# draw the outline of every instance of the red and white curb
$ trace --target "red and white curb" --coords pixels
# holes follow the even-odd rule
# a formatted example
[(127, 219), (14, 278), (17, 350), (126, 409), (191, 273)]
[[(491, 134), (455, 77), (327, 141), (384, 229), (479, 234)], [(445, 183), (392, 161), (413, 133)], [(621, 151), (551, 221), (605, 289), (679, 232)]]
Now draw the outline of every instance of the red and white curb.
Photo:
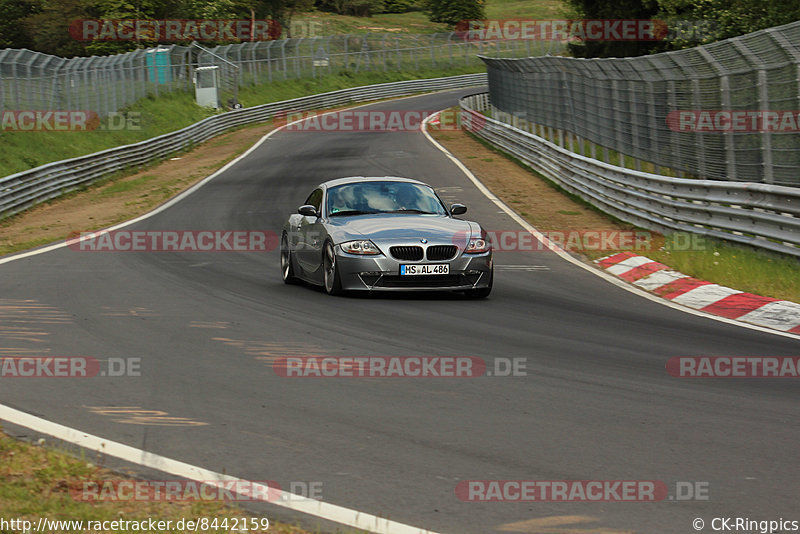
[(600, 267), (622, 279), (672, 302), (715, 315), (777, 330), (790, 333), (800, 334), (800, 304), (788, 301), (751, 294), (697, 279), (671, 269), (667, 266), (643, 256), (628, 252), (622, 252), (595, 261)]

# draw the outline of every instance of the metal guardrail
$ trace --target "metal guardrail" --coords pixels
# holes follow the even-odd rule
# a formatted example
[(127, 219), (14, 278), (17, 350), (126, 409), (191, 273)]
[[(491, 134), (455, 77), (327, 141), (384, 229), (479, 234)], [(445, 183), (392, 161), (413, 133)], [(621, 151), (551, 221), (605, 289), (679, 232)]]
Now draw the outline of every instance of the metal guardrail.
[[(462, 98), (459, 105), (470, 117), (465, 123), (473, 133), (517, 158), (567, 191), (578, 196), (598, 208), (626, 222), (665, 233), (688, 232), (731, 241), (800, 257), (800, 188), (754, 183), (676, 178), (643, 172), (612, 165), (574, 153), (543, 138), (509, 124), (514, 117), (491, 106), (488, 92)], [(484, 116), (481, 112), (490, 110), (493, 118)]]
[(278, 113), (292, 111), (329, 108), (356, 102), (408, 95), (416, 93), (486, 84), (486, 74), (470, 74), (459, 76), (396, 82), (346, 89), (236, 110), (210, 117), (177, 131), (129, 145), (122, 146), (83, 156), (51, 163), (22, 172), (0, 178), (0, 219), (20, 212), (35, 205), (55, 198), (85, 186), (119, 171), (144, 165), (184, 149), (190, 145), (203, 142), (229, 129), (248, 124), (266, 121)]

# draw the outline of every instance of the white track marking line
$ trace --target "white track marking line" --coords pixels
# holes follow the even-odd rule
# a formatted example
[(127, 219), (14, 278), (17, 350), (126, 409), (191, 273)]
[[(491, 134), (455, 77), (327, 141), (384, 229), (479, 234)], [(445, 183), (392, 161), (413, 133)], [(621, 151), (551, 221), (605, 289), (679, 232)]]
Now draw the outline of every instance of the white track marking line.
[(211, 481), (243, 483), (243, 487), (253, 488), (253, 494), (276, 495), (278, 499), (265, 502), (377, 534), (436, 534), (430, 531), (310, 498), (270, 488), (235, 477), (219, 473), (86, 433), (52, 422), (37, 417), (0, 404), (0, 419), (7, 421), (79, 446), (97, 452), (179, 477), (200, 482)]
[(574, 258), (549, 239), (510, 208), (497, 197), (459, 160), (429, 134), (426, 127), (430, 120), (438, 115), (434, 114), (424, 120), (420, 127), (421, 131), (434, 146), (442, 152), (456, 165), (485, 196), (522, 227), (531, 233), (548, 248), (563, 259), (627, 291), (657, 303), (683, 312), (740, 327), (798, 340), (800, 340), (800, 335), (779, 331), (769, 328), (745, 323), (685, 307), (649, 293), (614, 276)]

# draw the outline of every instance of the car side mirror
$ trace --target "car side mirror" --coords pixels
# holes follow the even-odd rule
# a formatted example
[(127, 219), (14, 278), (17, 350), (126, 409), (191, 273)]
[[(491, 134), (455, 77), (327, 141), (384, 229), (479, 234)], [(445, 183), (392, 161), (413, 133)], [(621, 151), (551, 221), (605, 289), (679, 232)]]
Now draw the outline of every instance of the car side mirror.
[(317, 217), (318, 215), (316, 208), (312, 205), (303, 205), (298, 208), (297, 212), (302, 215), (312, 217)]
[(463, 214), (467, 212), (467, 208), (466, 206), (462, 204), (455, 203), (450, 206), (450, 209), (451, 215), (459, 215)]

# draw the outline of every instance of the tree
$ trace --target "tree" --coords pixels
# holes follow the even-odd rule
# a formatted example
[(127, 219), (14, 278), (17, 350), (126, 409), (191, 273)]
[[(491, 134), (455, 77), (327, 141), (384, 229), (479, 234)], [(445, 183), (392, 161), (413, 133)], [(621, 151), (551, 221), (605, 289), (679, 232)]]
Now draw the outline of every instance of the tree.
[(424, 0), (424, 5), (429, 18), (432, 22), (443, 23), (455, 27), (459, 22), (473, 20), (481, 20), (485, 18), (484, 0)]
[(760, 0), (658, 0), (659, 6), (658, 17), (666, 21), (668, 26), (675, 30), (665, 45), (665, 49), (679, 49), (729, 38), (800, 20), (800, 3), (796, 0), (771, 0), (767, 2)]
[[(300, 11), (309, 10), (314, 7), (314, 0), (225, 0), (230, 2), (232, 15), (236, 18), (259, 19), (269, 19), (277, 22), (287, 35), (291, 26), (291, 21), (295, 14)], [(215, 0), (206, 0), (213, 4)], [(281, 37), (276, 34), (276, 38)]]
[(317, 7), (322, 10), (344, 15), (348, 15), (364, 17), (368, 17), (375, 13), (380, 13), (385, 11), (385, 4), (384, 0), (318, 0)]
[(35, 14), (27, 17), (23, 22), (25, 32), (33, 43), (33, 48), (37, 51), (62, 57), (86, 56), (86, 43), (74, 39), (69, 31), (70, 23), (78, 19), (95, 18), (97, 14), (92, 8), (92, 4), (85, 0), (61, 0), (57, 2), (50, 0), (42, 0)]
[(31, 1), (21, 0), (0, 0), (0, 48), (30, 48), (34, 47), (34, 43), (30, 36), (25, 30), (22, 21), (28, 17), (38, 12), (39, 6), (35, 3)]
[(612, 3), (605, 0), (566, 0), (579, 19), (631, 19), (660, 21), (666, 30), (663, 39), (651, 41), (588, 41), (569, 44), (570, 51), (574, 57), (627, 57), (692, 47), (800, 20), (800, 3), (796, 0), (771, 0), (767, 2), (760, 0), (616, 0)]
[[(568, 5), (573, 9), (579, 19), (598, 20), (653, 20), (660, 9), (657, 0), (615, 0), (611, 2), (603, 0), (567, 0)], [(574, 57), (590, 58), (605, 57), (623, 57), (644, 55), (657, 50), (662, 46), (659, 41), (604, 40), (588, 41), (570, 43), (568, 47)]]

